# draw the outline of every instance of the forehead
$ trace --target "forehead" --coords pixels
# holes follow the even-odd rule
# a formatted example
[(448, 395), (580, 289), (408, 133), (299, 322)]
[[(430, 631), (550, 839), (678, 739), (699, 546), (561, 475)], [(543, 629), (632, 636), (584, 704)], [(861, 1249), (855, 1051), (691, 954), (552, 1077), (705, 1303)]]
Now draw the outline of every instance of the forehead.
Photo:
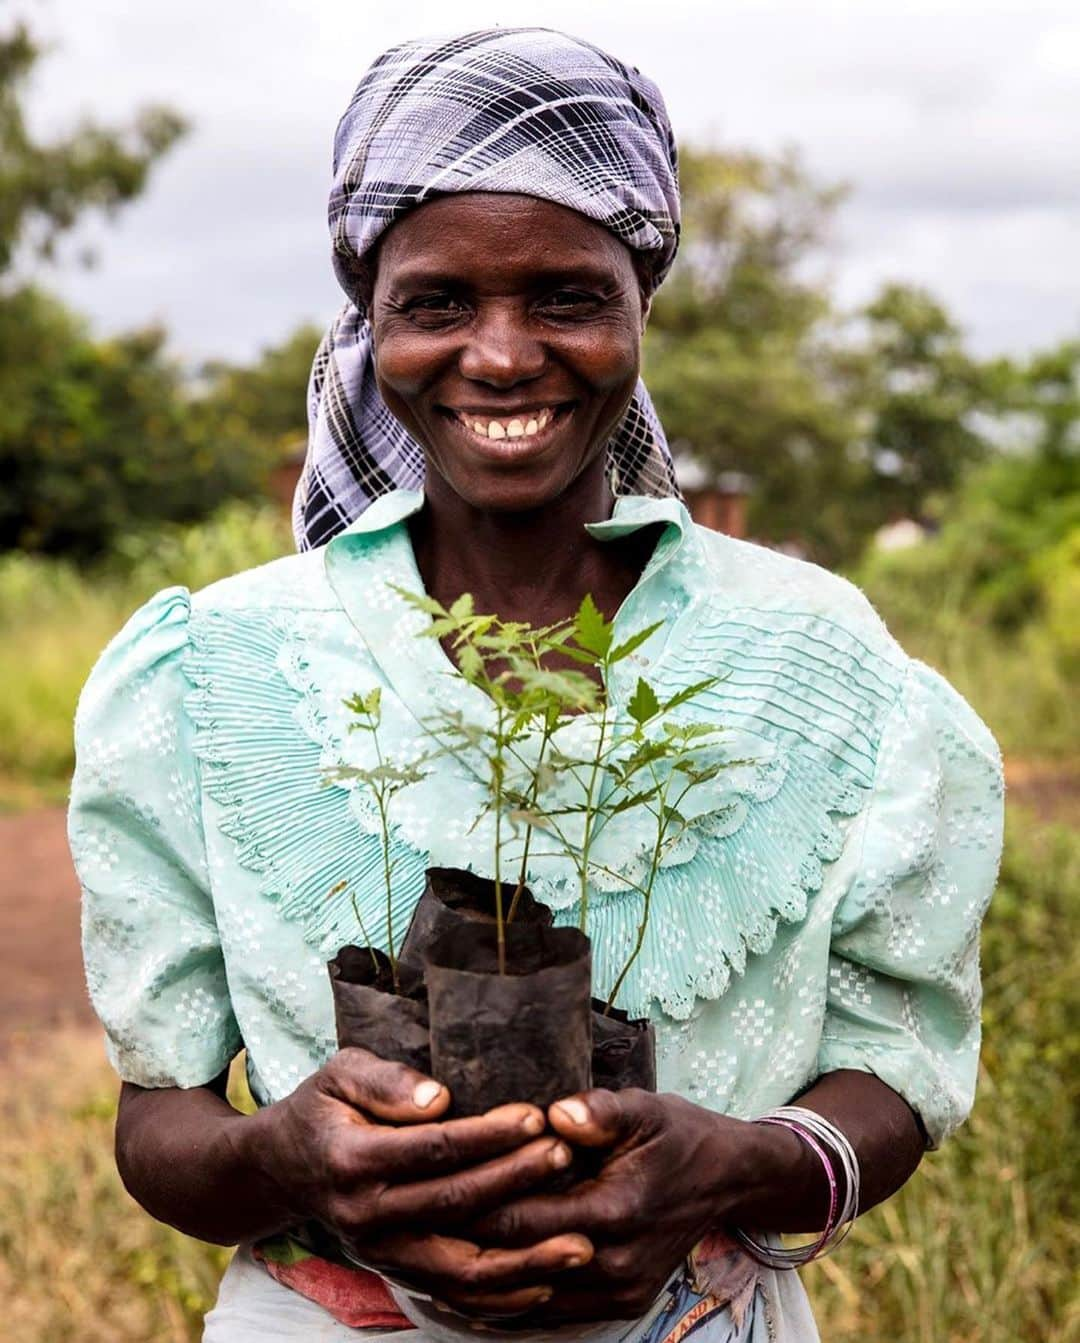
[(436, 274), (481, 278), (494, 282), (527, 272), (568, 271), (593, 271), (608, 275), (634, 275), (632, 252), (605, 227), (566, 207), (525, 195), (475, 192), (444, 196), (417, 208), (395, 224), (383, 238), (378, 257), (379, 281), (401, 284)]

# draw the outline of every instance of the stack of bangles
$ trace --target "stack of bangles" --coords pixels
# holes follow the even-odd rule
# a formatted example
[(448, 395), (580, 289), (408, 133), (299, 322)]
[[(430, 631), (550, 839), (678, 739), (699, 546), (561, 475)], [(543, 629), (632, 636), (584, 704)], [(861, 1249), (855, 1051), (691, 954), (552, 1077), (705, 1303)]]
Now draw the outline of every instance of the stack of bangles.
[[(776, 1269), (796, 1269), (833, 1250), (845, 1237), (859, 1209), (860, 1177), (858, 1161), (851, 1144), (842, 1132), (816, 1112), (797, 1106), (786, 1106), (772, 1111), (753, 1122), (784, 1127), (795, 1133), (815, 1154), (821, 1163), (829, 1186), (829, 1210), (825, 1228), (816, 1241), (804, 1247), (790, 1249), (762, 1244), (737, 1227), (732, 1233), (740, 1244), (760, 1263)], [(843, 1200), (840, 1199), (837, 1167), (843, 1178)]]

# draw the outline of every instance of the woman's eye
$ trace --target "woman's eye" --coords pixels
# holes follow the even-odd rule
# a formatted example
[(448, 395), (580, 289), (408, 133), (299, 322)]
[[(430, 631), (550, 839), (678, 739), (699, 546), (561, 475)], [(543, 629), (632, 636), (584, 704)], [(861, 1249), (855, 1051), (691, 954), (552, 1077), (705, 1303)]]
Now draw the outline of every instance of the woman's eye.
[(599, 301), (596, 296), (585, 292), (567, 289), (552, 292), (544, 301), (544, 306), (561, 311), (566, 311), (594, 307)]
[(408, 305), (408, 313), (422, 322), (428, 323), (453, 320), (462, 315), (466, 310), (465, 304), (451, 294), (434, 294), (422, 296), (411, 301)]

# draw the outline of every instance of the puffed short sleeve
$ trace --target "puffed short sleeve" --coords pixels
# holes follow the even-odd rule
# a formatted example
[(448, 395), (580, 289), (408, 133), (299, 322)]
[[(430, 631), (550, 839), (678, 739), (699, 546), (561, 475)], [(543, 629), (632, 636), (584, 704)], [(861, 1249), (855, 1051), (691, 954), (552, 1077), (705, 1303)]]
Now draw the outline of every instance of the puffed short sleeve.
[(979, 928), (996, 882), (1002, 840), (1003, 788), (1000, 755), (990, 732), (962, 698), (936, 672), (912, 662), (900, 698), (888, 720), (880, 743), (874, 787), (863, 821), (861, 863), (834, 916), (831, 939), (827, 1008), (818, 1063), (820, 1073), (853, 1068), (874, 1073), (903, 1096), (919, 1115), (932, 1146), (936, 1146), (965, 1119), (973, 1102), (980, 1040)]
[(82, 938), (88, 990), (104, 1029), (108, 1056), (122, 1079), (147, 1087), (193, 1087), (210, 1081), (224, 1069), (243, 1044), (232, 1012), (210, 890), (202, 827), (198, 772), (183, 704), (188, 687), (183, 671), (191, 602), (185, 589), (171, 588), (157, 595), (136, 613), (103, 652), (82, 693), (75, 724), (76, 760), (69, 815), (69, 842), (82, 889)]

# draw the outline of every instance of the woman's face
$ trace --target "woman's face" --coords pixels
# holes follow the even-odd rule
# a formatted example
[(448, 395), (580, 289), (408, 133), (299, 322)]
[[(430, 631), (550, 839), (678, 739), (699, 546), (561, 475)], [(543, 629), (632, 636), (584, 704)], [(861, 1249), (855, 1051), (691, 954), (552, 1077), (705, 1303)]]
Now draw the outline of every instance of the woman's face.
[(560, 497), (598, 463), (631, 398), (639, 372), (640, 344), (646, 312), (631, 251), (607, 230), (574, 211), (526, 195), (467, 193), (443, 197), (413, 211), (387, 231), (379, 252), (370, 308), (378, 386), (387, 405), (425, 450), (429, 468), (470, 505), (486, 510), (519, 511), (540, 507)]

